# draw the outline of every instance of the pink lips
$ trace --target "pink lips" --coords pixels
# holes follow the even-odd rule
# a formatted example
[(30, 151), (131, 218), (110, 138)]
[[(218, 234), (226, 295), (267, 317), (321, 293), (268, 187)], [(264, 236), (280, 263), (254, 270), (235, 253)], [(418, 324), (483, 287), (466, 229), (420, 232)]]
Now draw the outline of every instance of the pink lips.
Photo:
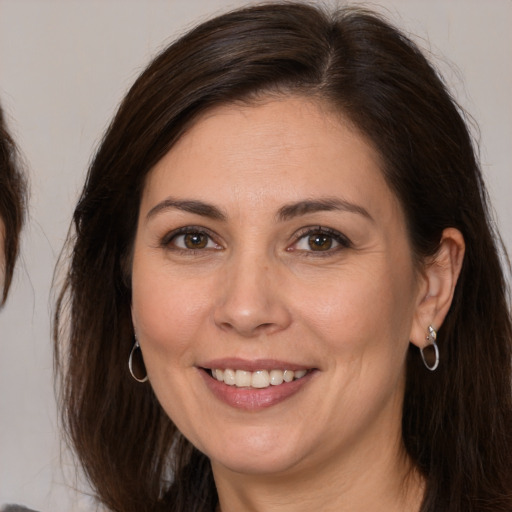
[(302, 378), (286, 383), (261, 389), (249, 388), (240, 388), (228, 385), (213, 378), (207, 370), (212, 369), (236, 369), (254, 372), (260, 370), (285, 369), (297, 371), (311, 369), (304, 366), (273, 360), (261, 360), (251, 361), (234, 358), (209, 361), (202, 366), (200, 372), (208, 388), (217, 399), (234, 408), (249, 411), (255, 411), (270, 407), (282, 402), (293, 396), (309, 383), (315, 371), (310, 371)]

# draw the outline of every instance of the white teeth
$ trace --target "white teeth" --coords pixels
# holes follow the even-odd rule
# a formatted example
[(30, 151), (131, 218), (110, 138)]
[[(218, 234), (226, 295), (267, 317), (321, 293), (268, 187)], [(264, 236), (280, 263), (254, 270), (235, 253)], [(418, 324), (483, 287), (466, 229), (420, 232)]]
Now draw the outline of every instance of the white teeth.
[(228, 385), (232, 386), (236, 384), (236, 375), (234, 371), (230, 369), (226, 369), (223, 373), (223, 382)]
[(294, 377), (294, 371), (286, 370), (283, 373), (283, 379), (285, 382), (289, 382), (293, 381)]
[(211, 372), (213, 378), (230, 386), (243, 387), (250, 387), (260, 389), (269, 387), (270, 385), (275, 386), (282, 384), (283, 382), (287, 383), (305, 376), (309, 372), (306, 370), (295, 370), (297, 371), (275, 369), (270, 371), (262, 370), (251, 372), (242, 370), (224, 369), (213, 369)]
[(265, 388), (269, 386), (270, 384), (270, 379), (268, 371), (264, 370), (252, 372), (251, 387), (256, 388)]
[(283, 380), (283, 371), (279, 370), (271, 370), (270, 375), (270, 384), (273, 385), (278, 385), (282, 384)]
[(238, 387), (246, 387), (251, 386), (251, 372), (240, 370), (236, 370), (235, 385)]

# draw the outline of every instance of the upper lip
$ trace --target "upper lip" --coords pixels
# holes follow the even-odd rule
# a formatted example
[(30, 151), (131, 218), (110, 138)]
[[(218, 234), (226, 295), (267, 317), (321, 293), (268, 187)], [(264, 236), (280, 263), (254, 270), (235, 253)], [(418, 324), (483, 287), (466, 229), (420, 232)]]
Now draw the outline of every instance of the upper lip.
[(312, 369), (312, 365), (306, 365), (274, 359), (255, 359), (251, 360), (239, 358), (223, 358), (207, 361), (197, 366), (208, 369), (233, 369), (253, 372), (260, 370), (271, 370), (276, 369), (297, 371), (298, 370), (308, 370)]

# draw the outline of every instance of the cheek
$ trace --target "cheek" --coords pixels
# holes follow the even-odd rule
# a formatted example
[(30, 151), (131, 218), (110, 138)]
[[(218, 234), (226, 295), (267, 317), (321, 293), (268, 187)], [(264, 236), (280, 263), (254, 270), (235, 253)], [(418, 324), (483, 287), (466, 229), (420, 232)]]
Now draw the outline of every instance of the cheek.
[(148, 352), (182, 352), (189, 346), (200, 327), (200, 319), (204, 318), (208, 305), (208, 294), (205, 283), (198, 283), (193, 279), (184, 279), (163, 270), (156, 265), (138, 263), (135, 259), (132, 276), (132, 317), (141, 344)]
[[(408, 343), (408, 338), (413, 315), (414, 291), (411, 271), (406, 268), (399, 273), (384, 265), (370, 265), (352, 272), (339, 272), (337, 277), (320, 284), (321, 293), (305, 294), (303, 290), (300, 296), (305, 298), (300, 305), (300, 315), (311, 330), (321, 333), (330, 349), (337, 355), (343, 355), (343, 361), (353, 360), (364, 354), (368, 357), (370, 348), (384, 358), (384, 352), (394, 359), (399, 355), (401, 360)], [(403, 349), (397, 353), (397, 344)]]

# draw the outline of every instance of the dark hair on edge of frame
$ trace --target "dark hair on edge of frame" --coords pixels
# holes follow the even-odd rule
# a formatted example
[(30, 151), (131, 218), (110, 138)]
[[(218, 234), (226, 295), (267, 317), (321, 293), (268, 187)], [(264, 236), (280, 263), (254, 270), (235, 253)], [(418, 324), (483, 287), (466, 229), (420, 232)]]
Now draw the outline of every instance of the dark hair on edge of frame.
[(159, 54), (137, 80), (121, 104), (92, 163), (74, 217), (74, 229), (67, 239), (71, 260), (58, 301), (54, 326), (63, 418), (68, 437), (102, 503), (113, 511), (214, 511), (217, 498), (209, 460), (182, 437), (158, 403), (149, 385), (136, 384), (126, 369), (134, 338), (130, 312), (130, 256), (145, 177), (191, 124), (210, 107), (241, 101), (253, 102), (266, 96), (301, 96), (322, 102), (352, 122), (381, 154), (385, 178), (403, 206), (412, 248), (419, 265), (435, 253), (444, 228), (455, 227), (463, 233), (467, 252), (450, 311), (438, 334), (442, 365), (432, 374), (423, 368), (418, 351), (411, 347), (407, 361), (407, 380), (403, 411), (403, 440), (408, 453), (427, 480), (422, 512), (503, 512), (512, 510), (512, 331), (505, 280), (499, 257), (499, 239), (491, 221), (484, 184), (464, 117), (437, 74), (413, 42), (379, 16), (363, 9), (347, 8), (331, 13), (310, 5), (276, 2), (233, 11), (199, 25)]
[(2, 108), (0, 106), (0, 219), (4, 225), (4, 237), (2, 250), (5, 256), (3, 287), (0, 293), (0, 306), (5, 303), (11, 285), (14, 269), (20, 246), (20, 233), (24, 222), (27, 196), (27, 185), (25, 177), (21, 170), (18, 152), (15, 144), (7, 129)]

